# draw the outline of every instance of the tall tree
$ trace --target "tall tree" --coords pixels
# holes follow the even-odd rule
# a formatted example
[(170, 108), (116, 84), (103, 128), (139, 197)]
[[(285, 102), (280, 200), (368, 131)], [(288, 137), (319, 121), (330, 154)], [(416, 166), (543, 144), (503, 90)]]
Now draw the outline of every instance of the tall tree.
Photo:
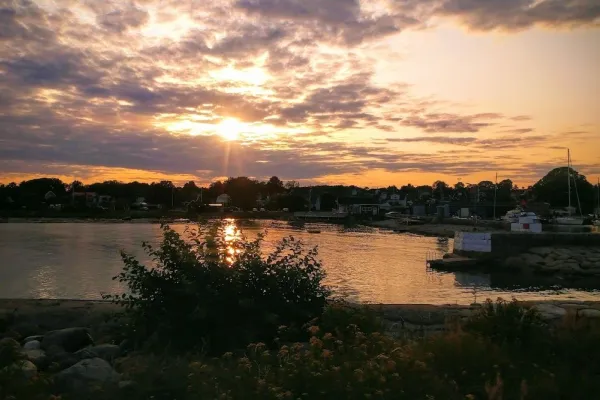
[[(560, 167), (552, 170), (537, 182), (531, 189), (533, 195), (536, 200), (549, 203), (553, 207), (565, 207), (569, 205), (568, 175), (569, 167)], [(594, 196), (593, 189), (593, 185), (587, 181), (586, 177), (570, 167), (571, 203), (573, 207), (578, 207), (577, 196), (578, 193), (583, 213), (590, 212), (593, 207), (593, 200)]]

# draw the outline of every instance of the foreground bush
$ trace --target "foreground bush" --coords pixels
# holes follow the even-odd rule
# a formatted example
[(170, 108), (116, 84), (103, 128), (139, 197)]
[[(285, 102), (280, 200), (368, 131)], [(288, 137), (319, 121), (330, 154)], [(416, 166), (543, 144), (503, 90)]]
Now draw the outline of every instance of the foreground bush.
[(125, 253), (121, 254), (126, 267), (116, 278), (127, 286), (129, 292), (120, 296), (104, 296), (126, 307), (129, 336), (138, 344), (146, 343), (162, 349), (220, 351), (235, 348), (257, 340), (270, 340), (275, 337), (280, 325), (298, 327), (321, 314), (330, 291), (322, 284), (325, 274), (317, 256), (317, 249), (304, 250), (302, 244), (290, 237), (281, 241), (273, 253), (265, 257), (261, 256), (262, 235), (256, 241), (248, 241), (242, 238), (226, 242), (224, 227), (218, 224), (210, 227), (202, 227), (196, 231), (188, 231), (185, 240), (167, 226), (163, 227), (163, 242), (157, 249), (145, 243), (144, 247), (155, 262), (151, 269)]
[[(524, 400), (529, 399), (594, 399), (600, 388), (600, 363), (594, 359), (600, 350), (600, 331), (577, 325), (561, 326), (554, 330), (545, 329), (542, 345), (549, 356), (542, 357), (527, 351), (520, 352), (523, 342), (519, 340), (505, 340), (485, 329), (462, 330), (459, 326), (449, 332), (414, 341), (398, 341), (379, 332), (364, 333), (355, 323), (336, 327), (334, 321), (346, 321), (351, 312), (346, 308), (327, 309), (320, 326), (307, 327), (310, 338), (306, 343), (281, 344), (275, 351), (262, 343), (249, 344), (243, 354), (226, 353), (218, 358), (179, 358), (166, 360), (142, 355), (130, 357), (122, 367), (140, 385), (128, 395), (128, 399), (197, 399), (201, 398), (216, 399), (444, 399)], [(482, 328), (485, 321), (508, 318), (502, 306), (517, 307), (516, 303), (497, 302), (492, 310), (485, 309), (470, 321)], [(514, 331), (503, 334), (514, 339), (524, 328), (509, 324)], [(355, 314), (358, 322), (366, 322), (362, 311)], [(334, 327), (335, 334), (327, 330), (323, 326)], [(281, 337), (285, 336), (286, 327), (282, 327)], [(516, 315), (529, 312), (522, 308)], [(104, 398), (113, 398), (114, 394), (107, 394)]]

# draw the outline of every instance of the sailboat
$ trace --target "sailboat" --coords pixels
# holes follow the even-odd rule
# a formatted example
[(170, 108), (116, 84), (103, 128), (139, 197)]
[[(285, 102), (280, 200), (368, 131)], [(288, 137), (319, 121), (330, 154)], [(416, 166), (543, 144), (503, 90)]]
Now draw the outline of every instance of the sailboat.
[(597, 194), (598, 200), (597, 198), (598, 204), (597, 209), (596, 213), (597, 213), (595, 220), (593, 221), (593, 225), (596, 226), (600, 226), (600, 178), (598, 178), (597, 189)]
[[(556, 223), (560, 225), (583, 225), (584, 221), (583, 217), (577, 217), (571, 216), (572, 207), (571, 206), (571, 164), (570, 149), (568, 149), (568, 163), (567, 167), (568, 189), (568, 216), (564, 217), (556, 217)], [(577, 191), (576, 181), (574, 180), (575, 185), (575, 189), (577, 197), (579, 203), (579, 199)], [(581, 206), (579, 204), (579, 210), (581, 210)]]

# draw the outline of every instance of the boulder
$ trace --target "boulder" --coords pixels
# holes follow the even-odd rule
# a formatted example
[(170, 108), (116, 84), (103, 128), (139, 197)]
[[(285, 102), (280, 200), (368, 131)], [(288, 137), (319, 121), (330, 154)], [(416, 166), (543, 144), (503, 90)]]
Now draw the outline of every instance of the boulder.
[(119, 375), (111, 366), (108, 362), (100, 358), (92, 358), (83, 360), (55, 375), (55, 381), (61, 390), (73, 393), (84, 393), (94, 387), (109, 384), (117, 384), (119, 379)]
[(36, 350), (41, 348), (41, 344), (40, 341), (36, 340), (32, 340), (27, 342), (23, 345), (23, 349), (26, 350)]
[(78, 351), (74, 354), (81, 360), (83, 359), (96, 358), (100, 358), (110, 362), (116, 358), (120, 355), (121, 351), (120, 347), (118, 345), (108, 344), (102, 344), (97, 346), (89, 347), (85, 348)]
[(43, 335), (33, 335), (35, 336), (30, 336), (26, 337), (23, 341), (25, 343), (32, 341), (37, 341), (41, 342), (43, 338)]
[(550, 255), (552, 253), (553, 249), (548, 247), (536, 247), (538, 248), (533, 248), (529, 250), (528, 249), (529, 253), (535, 254), (545, 258), (546, 257)]
[(544, 263), (544, 260), (540, 255), (528, 253), (526, 253), (521, 255), (521, 257), (524, 263), (529, 266), (533, 266)]
[(43, 349), (48, 349), (53, 346), (58, 346), (68, 352), (74, 352), (85, 347), (93, 344), (93, 340), (87, 328), (76, 327), (72, 328), (68, 328), (49, 332), (45, 334), (42, 340), (41, 345)]
[(546, 320), (558, 319), (563, 317), (567, 314), (566, 310), (560, 307), (550, 304), (536, 304), (533, 308), (537, 310), (542, 318)]
[(47, 357), (47, 361), (50, 365), (50, 369), (54, 371), (61, 370), (70, 367), (80, 361), (78, 357), (73, 354), (66, 351), (60, 346), (51, 346), (46, 350)]
[(39, 349), (28, 349), (30, 350), (26, 350), (22, 353), (25, 355), (26, 359), (30, 361), (40, 368), (45, 367), (48, 359), (45, 352), (43, 350)]
[(506, 268), (515, 269), (519, 269), (523, 267), (524, 266), (524, 262), (522, 258), (518, 256), (511, 256), (506, 259), (503, 264)]
[(578, 316), (589, 318), (600, 318), (600, 310), (587, 308), (589, 309), (583, 309), (578, 311)]

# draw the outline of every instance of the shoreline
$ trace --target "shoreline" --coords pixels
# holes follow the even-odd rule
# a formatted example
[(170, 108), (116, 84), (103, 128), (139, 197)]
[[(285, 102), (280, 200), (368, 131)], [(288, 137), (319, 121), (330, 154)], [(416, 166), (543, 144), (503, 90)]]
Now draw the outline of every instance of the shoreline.
[[(106, 300), (60, 299), (0, 299), (0, 322), (5, 321), (17, 328), (26, 330), (23, 334), (36, 334), (37, 325), (44, 325), (46, 330), (61, 329), (67, 326), (88, 326), (103, 325), (105, 317), (120, 310), (120, 306), (114, 304)], [(378, 314), (390, 335), (403, 330), (424, 330), (431, 333), (443, 331), (448, 328), (448, 321), (467, 319), (479, 310), (486, 300), (468, 305), (452, 304), (439, 305), (433, 304), (381, 304), (345, 303), (351, 307), (363, 307)], [(542, 301), (518, 301), (519, 304), (527, 308), (535, 308), (543, 319), (550, 321), (560, 321), (567, 317), (594, 319), (600, 322), (600, 301), (558, 300), (544, 300)], [(511, 299), (505, 299), (508, 303)]]
[[(474, 231), (497, 232), (506, 232), (504, 230), (483, 225), (474, 226), (470, 225), (446, 223), (439, 224), (433, 223), (427, 223), (420, 225), (404, 225), (400, 224), (395, 220), (383, 220), (381, 221), (367, 221), (357, 222), (357, 225), (361, 225), (397, 233), (409, 233), (416, 234), (421, 236), (453, 238), (456, 232), (470, 232)], [(19, 217), (17, 218), (6, 218), (2, 223), (30, 223), (34, 224), (47, 223), (103, 223), (108, 224), (115, 223), (139, 223), (160, 224), (161, 222), (172, 223), (197, 223), (197, 220), (190, 219), (189, 222), (174, 221), (181, 218), (188, 219), (184, 217), (157, 218), (155, 217), (134, 217), (130, 219), (114, 218), (47, 217)], [(207, 215), (198, 217), (202, 219), (231, 218), (243, 220), (271, 220), (284, 221), (289, 220), (289, 216), (284, 217), (275, 215), (267, 216), (254, 215), (254, 216), (231, 215), (223, 216)], [(335, 225), (339, 224), (326, 221), (314, 221), (314, 223), (321, 223)], [(313, 221), (305, 221), (309, 224)]]

